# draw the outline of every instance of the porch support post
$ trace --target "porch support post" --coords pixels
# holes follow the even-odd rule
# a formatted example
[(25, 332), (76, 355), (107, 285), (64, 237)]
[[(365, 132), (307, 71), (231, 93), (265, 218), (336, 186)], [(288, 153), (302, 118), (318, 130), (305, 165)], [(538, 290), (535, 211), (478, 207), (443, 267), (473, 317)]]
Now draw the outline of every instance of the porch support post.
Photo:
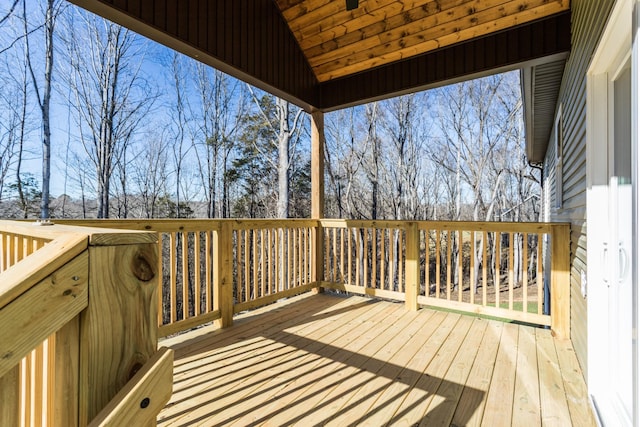
[(418, 298), (420, 288), (419, 284), (420, 270), (420, 240), (418, 227), (416, 222), (408, 222), (406, 229), (406, 240), (405, 281), (405, 305), (408, 310), (415, 311), (419, 309)]
[(232, 261), (233, 251), (233, 230), (231, 221), (223, 221), (221, 227), (214, 232), (213, 240), (214, 244), (213, 248), (214, 252), (214, 276), (213, 280), (214, 294), (214, 310), (220, 310), (220, 318), (215, 323), (217, 327), (223, 328), (232, 326), (234, 310)]
[(570, 227), (568, 224), (559, 224), (553, 226), (552, 242), (551, 265), (551, 327), (553, 335), (560, 339), (570, 339)]
[(102, 242), (93, 242), (90, 236), (89, 259), (89, 304), (81, 314), (79, 328), (80, 333), (78, 393), (79, 425), (87, 425), (111, 400), (116, 394), (155, 353), (157, 348), (158, 314), (157, 294), (159, 286), (157, 236), (150, 233), (130, 234), (102, 235)]
[[(324, 150), (325, 144), (324, 121), (324, 113), (320, 111), (313, 111), (311, 115), (311, 218), (315, 220), (319, 220), (324, 217)], [(318, 221), (314, 232), (313, 241), (313, 251), (312, 282), (322, 282), (324, 279), (324, 234), (320, 221)], [(317, 287), (318, 291), (322, 293), (322, 287)]]

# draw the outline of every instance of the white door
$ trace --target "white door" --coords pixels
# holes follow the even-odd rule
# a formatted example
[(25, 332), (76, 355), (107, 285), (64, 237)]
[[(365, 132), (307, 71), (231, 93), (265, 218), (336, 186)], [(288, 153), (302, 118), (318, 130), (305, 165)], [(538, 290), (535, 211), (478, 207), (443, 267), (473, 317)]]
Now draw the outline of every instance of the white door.
[(610, 75), (609, 96), (608, 179), (609, 183), (609, 232), (605, 262), (609, 273), (607, 278), (608, 308), (608, 325), (609, 341), (608, 345), (609, 355), (609, 409), (616, 425), (630, 425), (633, 416), (632, 407), (633, 384), (632, 379), (632, 303), (633, 299), (632, 286), (632, 178), (631, 133), (631, 74), (630, 63), (628, 60), (616, 74)]
[(637, 141), (633, 120), (637, 99), (634, 95), (636, 75), (639, 71), (634, 61), (632, 31), (633, 1), (619, 0), (614, 7), (590, 66), (587, 78), (587, 264), (588, 290), (587, 302), (588, 314), (588, 387), (599, 417), (604, 426), (634, 426), (634, 378), (636, 374), (634, 367), (634, 279), (634, 212), (633, 179), (634, 171), (638, 166), (633, 159), (633, 146)]

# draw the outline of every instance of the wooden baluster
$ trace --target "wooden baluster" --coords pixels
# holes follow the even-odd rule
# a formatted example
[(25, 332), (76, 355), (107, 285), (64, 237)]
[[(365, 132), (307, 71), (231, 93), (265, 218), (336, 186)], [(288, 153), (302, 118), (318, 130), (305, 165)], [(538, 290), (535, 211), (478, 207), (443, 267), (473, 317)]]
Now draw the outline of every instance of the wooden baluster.
[(508, 286), (509, 286), (508, 293), (508, 304), (509, 310), (513, 310), (513, 305), (514, 283), (514, 261), (515, 253), (514, 249), (515, 242), (514, 233), (510, 231), (509, 236), (509, 250), (508, 257), (509, 255)]
[(483, 238), (482, 261), (482, 281), (483, 285), (482, 305), (487, 307), (487, 286), (488, 270), (487, 261), (488, 239), (488, 232), (483, 230)]
[(188, 232), (181, 232), (182, 248), (182, 291), (183, 313), (183, 319), (189, 318), (189, 260), (188, 251), (189, 243)]
[(522, 267), (522, 271), (523, 303), (523, 312), (526, 313), (528, 312), (528, 263), (529, 259), (528, 252), (528, 234), (523, 232), (523, 246)]
[(458, 289), (458, 302), (462, 302), (462, 293), (464, 281), (463, 278), (463, 246), (464, 246), (462, 230), (458, 230)]
[(419, 284), (420, 270), (420, 243), (418, 227), (416, 222), (411, 222), (407, 224), (406, 233), (406, 256), (405, 260), (406, 266), (405, 301), (405, 305), (408, 310), (416, 311), (419, 307), (418, 302), (418, 297), (420, 288)]
[(170, 235), (170, 293), (170, 322), (172, 323), (176, 321), (177, 313), (177, 256), (176, 237), (176, 233), (172, 232)]
[(441, 276), (441, 234), (440, 230), (435, 230), (436, 238), (436, 272), (435, 270), (436, 278), (435, 277), (436, 284), (436, 298), (440, 298)]
[[(201, 306), (202, 302), (201, 297), (201, 243), (200, 239), (201, 239), (200, 231), (194, 231), (194, 258), (193, 263), (194, 267), (194, 315), (197, 316), (202, 313)], [(206, 313), (206, 307), (205, 310)]]
[(261, 229), (260, 232), (261, 251), (260, 257), (261, 261), (260, 265), (261, 271), (261, 278), (260, 297), (265, 296), (266, 278), (267, 274), (266, 273), (266, 256), (265, 258), (267, 247), (267, 243), (265, 240), (266, 229)]
[(347, 239), (348, 255), (347, 259), (348, 263), (347, 269), (348, 275), (348, 284), (351, 285), (353, 284), (352, 279), (352, 230), (353, 229), (349, 228), (347, 230), (348, 234)]
[[(51, 424), (55, 426), (65, 426), (73, 427), (78, 425), (78, 404), (79, 382), (78, 373), (80, 350), (80, 318), (76, 317), (69, 322), (56, 333), (54, 342), (54, 374), (53, 389), (51, 396), (52, 420)], [(1, 423), (0, 425), (13, 425)]]
[(469, 274), (470, 278), (469, 285), (470, 303), (475, 305), (475, 293), (477, 290), (477, 286), (475, 273), (476, 259), (476, 240), (477, 236), (475, 231), (470, 231), (470, 261)]
[(376, 228), (371, 228), (372, 238), (372, 255), (371, 278), (371, 288), (378, 288), (377, 281), (377, 261), (378, 255), (377, 251), (378, 239), (378, 233)]
[(163, 313), (164, 309), (163, 304), (163, 299), (165, 290), (163, 283), (163, 233), (158, 233), (158, 259), (158, 264), (157, 269), (159, 277), (158, 302), (158, 325), (161, 326), (164, 324)]
[(258, 298), (258, 288), (259, 284), (258, 267), (258, 262), (259, 258), (258, 253), (258, 240), (257, 236), (259, 231), (254, 229), (252, 232), (252, 255), (253, 259), (252, 280), (251, 286), (252, 288), (252, 298), (254, 299)]
[(383, 228), (380, 231), (380, 289), (384, 290), (385, 288), (386, 278), (385, 274), (386, 258), (385, 250), (386, 242), (386, 232)]
[(342, 270), (342, 264), (338, 265), (338, 229), (333, 227), (333, 270), (331, 276), (330, 281), (335, 282), (340, 282), (340, 273)]
[(212, 283), (213, 267), (215, 254), (212, 253), (213, 249), (212, 244), (212, 235), (217, 231), (207, 231), (205, 234), (206, 258), (205, 269), (205, 280), (206, 288), (205, 286), (206, 298), (206, 311), (213, 311), (213, 298), (212, 294), (213, 292)]
[(539, 233), (537, 236), (537, 254), (536, 265), (537, 269), (536, 273), (537, 291), (537, 304), (538, 308), (537, 312), (541, 315), (543, 314), (543, 268), (542, 255), (543, 235)]
[(430, 230), (426, 229), (428, 230), (424, 230), (425, 259), (425, 272), (424, 276), (425, 290), (425, 296), (428, 297), (430, 296), (430, 256), (431, 252), (430, 247)]
[(2, 397), (2, 405), (0, 405), (0, 425), (5, 426), (20, 426), (20, 365), (17, 365), (7, 372), (4, 376), (0, 376), (0, 394)]
[(447, 264), (446, 277), (446, 284), (447, 288), (446, 295), (448, 301), (452, 300), (451, 299), (451, 289), (452, 279), (451, 275), (452, 271), (451, 267), (452, 259), (452, 242), (451, 235), (452, 231), (448, 229), (447, 234), (447, 239), (446, 241), (447, 245), (446, 266)]
[(251, 275), (250, 270), (251, 261), (250, 254), (250, 236), (251, 230), (246, 229), (248, 230), (244, 230), (244, 254), (243, 261), (244, 265), (243, 290), (243, 298), (239, 301), (250, 301), (250, 279)]
[(239, 303), (243, 302), (242, 297), (242, 265), (242, 236), (243, 230), (239, 229), (235, 231), (235, 267), (236, 274), (235, 287), (235, 301)]
[(398, 237), (398, 292), (406, 292), (406, 277), (403, 281), (404, 273), (404, 269), (403, 254), (407, 255), (403, 249), (404, 247), (404, 234), (401, 229), (396, 230)]
[(362, 247), (363, 241), (361, 233), (363, 229), (358, 228), (354, 229), (355, 237), (355, 249), (356, 253), (355, 268), (355, 286), (361, 286), (360, 274), (361, 272), (361, 263), (363, 254), (362, 253)]
[(495, 245), (495, 272), (494, 277), (495, 299), (495, 306), (498, 307), (500, 306), (500, 283), (501, 251), (501, 234), (497, 231), (495, 234), (494, 247)]

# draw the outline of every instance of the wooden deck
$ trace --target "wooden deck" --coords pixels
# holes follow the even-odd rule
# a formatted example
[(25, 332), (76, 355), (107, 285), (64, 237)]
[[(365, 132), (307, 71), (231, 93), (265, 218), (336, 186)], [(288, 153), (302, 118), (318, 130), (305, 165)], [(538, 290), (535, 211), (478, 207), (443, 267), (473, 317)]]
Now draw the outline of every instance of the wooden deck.
[(343, 297), (321, 294), (297, 297), (238, 317), (233, 328), (214, 331), (203, 328), (163, 342), (175, 349), (174, 390), (171, 400), (158, 417), (158, 426), (203, 425), (207, 426), (282, 425), (355, 425), (442, 425), (447, 426), (480, 425), (495, 426), (522, 425), (595, 426), (588, 401), (585, 383), (570, 341), (555, 340), (547, 330), (428, 309), (410, 313), (401, 304), (358, 297)]

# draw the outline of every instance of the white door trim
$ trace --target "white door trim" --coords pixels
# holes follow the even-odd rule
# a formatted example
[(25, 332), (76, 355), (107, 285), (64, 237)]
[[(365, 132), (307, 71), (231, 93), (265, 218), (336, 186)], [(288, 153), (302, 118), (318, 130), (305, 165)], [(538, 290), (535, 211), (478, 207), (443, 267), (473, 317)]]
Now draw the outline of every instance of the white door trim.
[[(638, 111), (638, 42), (632, 44), (632, 36), (637, 20), (631, 21), (638, 9), (634, 8), (639, 0), (618, 0), (614, 6), (587, 73), (587, 280), (589, 284), (588, 301), (588, 364), (587, 375), (589, 391), (592, 396), (605, 395), (610, 388), (607, 363), (610, 363), (606, 344), (608, 335), (608, 305), (609, 295), (606, 281), (608, 277), (608, 257), (613, 255), (613, 248), (608, 248), (609, 230), (604, 224), (610, 224), (613, 218), (609, 218), (608, 197), (609, 172), (608, 167), (608, 142), (612, 131), (609, 116), (610, 83), (632, 54), (632, 138), (633, 156), (637, 160)], [(637, 279), (640, 267), (637, 262), (638, 232), (636, 225), (638, 214), (637, 161), (633, 160), (634, 203), (633, 258), (633, 290), (637, 291)], [(633, 424), (639, 427), (637, 382), (639, 364), (634, 340), (633, 369)], [(616, 417), (613, 409), (598, 408), (609, 421)], [(634, 294), (633, 310), (634, 318), (633, 323), (637, 326), (637, 295)]]

